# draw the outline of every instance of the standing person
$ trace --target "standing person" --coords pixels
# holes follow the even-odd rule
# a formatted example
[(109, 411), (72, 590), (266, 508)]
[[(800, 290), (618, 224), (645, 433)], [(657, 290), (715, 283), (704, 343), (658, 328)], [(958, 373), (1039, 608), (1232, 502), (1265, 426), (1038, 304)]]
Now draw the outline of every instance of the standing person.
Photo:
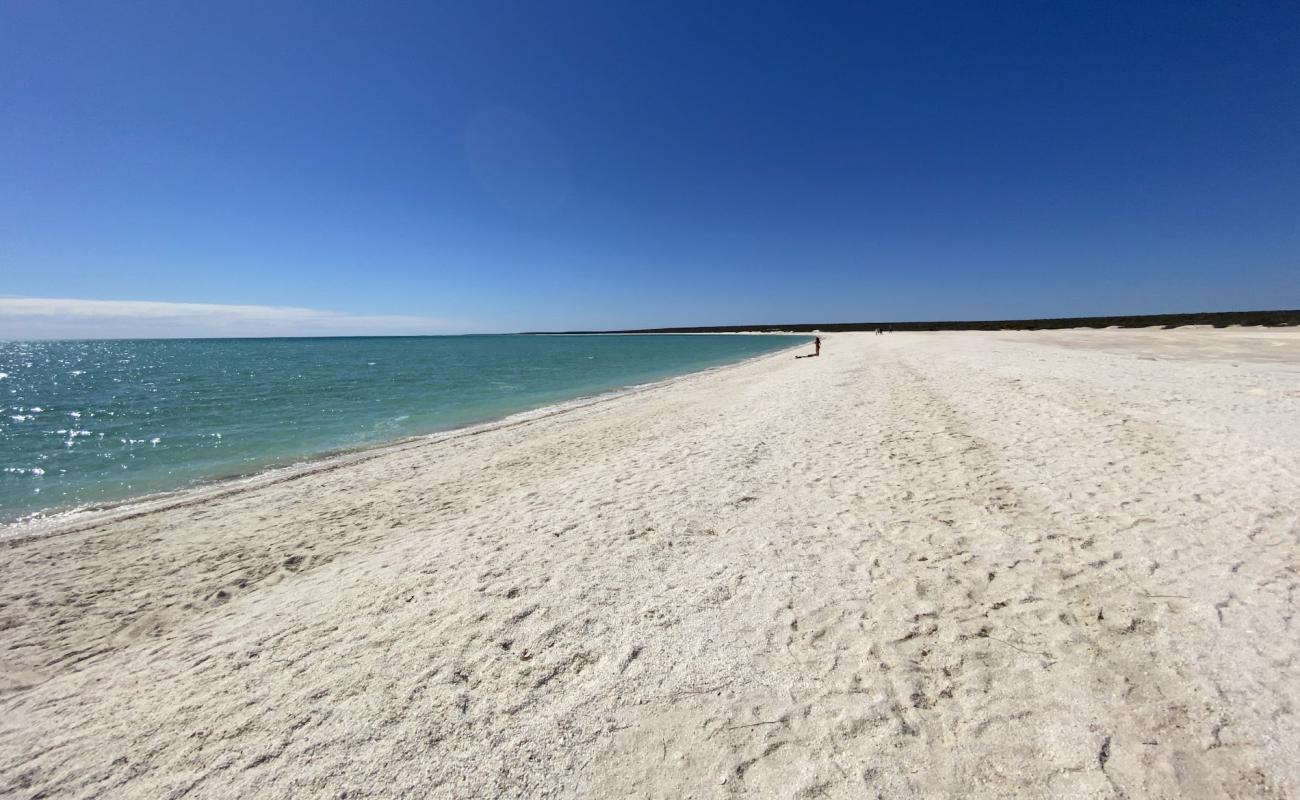
[(814, 343), (815, 351), (814, 355), (819, 357), (821, 348), (821, 340), (820, 336), (816, 336)]

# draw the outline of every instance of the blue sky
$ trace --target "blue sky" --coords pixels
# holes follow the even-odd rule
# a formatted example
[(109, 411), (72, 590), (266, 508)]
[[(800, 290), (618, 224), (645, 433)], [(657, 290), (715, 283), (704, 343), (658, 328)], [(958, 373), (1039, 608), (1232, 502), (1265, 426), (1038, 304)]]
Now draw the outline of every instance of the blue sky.
[(1300, 307), (1300, 4), (1284, 3), (871, 3), (836, 5), (737, 3), (614, 3), (56, 2), (0, 0), (0, 296), (0, 335), (88, 324), (132, 333), (203, 332), (215, 306), (242, 307), (211, 332), (262, 332), (263, 322), (309, 332), (487, 331), (769, 322), (993, 318)]

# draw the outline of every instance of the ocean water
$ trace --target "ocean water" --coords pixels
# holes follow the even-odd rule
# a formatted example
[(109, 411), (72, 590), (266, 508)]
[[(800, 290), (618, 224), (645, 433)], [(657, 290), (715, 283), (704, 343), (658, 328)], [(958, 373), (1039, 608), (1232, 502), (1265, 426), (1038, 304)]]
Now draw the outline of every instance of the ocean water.
[(336, 451), (450, 429), (728, 363), (791, 346), (810, 337), (749, 335), (507, 336), (0, 342), (0, 522), (109, 502), (284, 465)]

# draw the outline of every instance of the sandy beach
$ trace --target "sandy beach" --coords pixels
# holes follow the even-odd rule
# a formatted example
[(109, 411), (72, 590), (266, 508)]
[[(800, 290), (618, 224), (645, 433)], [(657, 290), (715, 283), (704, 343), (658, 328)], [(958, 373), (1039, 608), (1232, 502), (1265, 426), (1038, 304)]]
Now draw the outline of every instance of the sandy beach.
[(1300, 790), (1300, 329), (1203, 329), (829, 335), (820, 359), (782, 353), (539, 419), (403, 446), (295, 477), (62, 524), (64, 529), (0, 545), (0, 795), (7, 797), (1009, 797), (1296, 797)]

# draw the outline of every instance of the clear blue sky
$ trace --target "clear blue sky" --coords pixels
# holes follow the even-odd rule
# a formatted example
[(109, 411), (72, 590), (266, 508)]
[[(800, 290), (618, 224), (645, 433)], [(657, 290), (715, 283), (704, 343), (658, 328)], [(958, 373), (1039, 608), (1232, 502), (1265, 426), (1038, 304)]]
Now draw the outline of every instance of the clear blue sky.
[(444, 330), (489, 330), (770, 322), (990, 318), (1300, 307), (1300, 3), (1058, 3), (910, 2), (861, 4), (466, 2), (0, 2), (0, 294), (23, 297), (325, 309), (367, 321), (397, 314)]

